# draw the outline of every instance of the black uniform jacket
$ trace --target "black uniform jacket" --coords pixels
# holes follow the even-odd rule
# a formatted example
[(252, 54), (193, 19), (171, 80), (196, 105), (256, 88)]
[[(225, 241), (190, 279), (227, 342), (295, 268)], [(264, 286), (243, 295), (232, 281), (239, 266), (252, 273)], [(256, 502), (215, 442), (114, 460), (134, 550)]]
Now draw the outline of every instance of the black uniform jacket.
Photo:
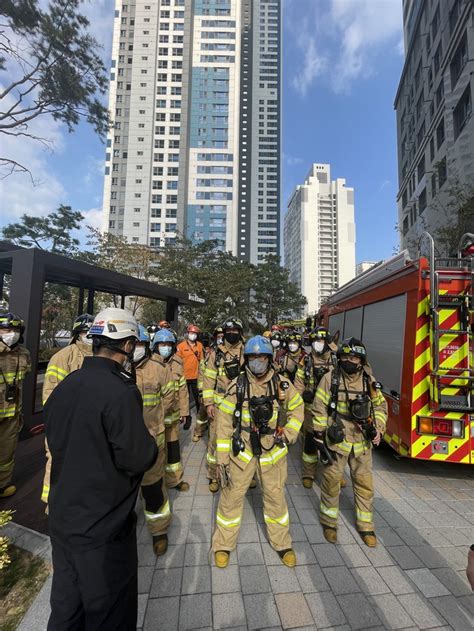
[(108, 542), (120, 540), (128, 536), (135, 525), (136, 518), (134, 508), (142, 475), (155, 463), (158, 448), (144, 425), (141, 396), (131, 377), (113, 360), (101, 357), (86, 357), (81, 369), (70, 374), (55, 389), (45, 405), (44, 414), (47, 441), (52, 455), (51, 489), (49, 496), (49, 528), (51, 537), (76, 550), (98, 547)]

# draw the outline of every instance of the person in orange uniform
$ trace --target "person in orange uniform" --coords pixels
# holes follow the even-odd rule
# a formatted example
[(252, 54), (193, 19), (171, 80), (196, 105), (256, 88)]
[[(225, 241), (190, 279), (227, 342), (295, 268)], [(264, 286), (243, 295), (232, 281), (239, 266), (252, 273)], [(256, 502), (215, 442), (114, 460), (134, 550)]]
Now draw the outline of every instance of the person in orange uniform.
[(186, 381), (188, 389), (190, 402), (192, 396), (194, 400), (196, 412), (197, 413), (200, 407), (198, 383), (198, 379), (200, 363), (204, 356), (204, 351), (202, 343), (197, 339), (200, 332), (200, 328), (193, 324), (189, 324), (187, 328), (187, 335), (185, 339), (177, 345), (176, 355), (182, 359), (183, 365), (184, 377)]

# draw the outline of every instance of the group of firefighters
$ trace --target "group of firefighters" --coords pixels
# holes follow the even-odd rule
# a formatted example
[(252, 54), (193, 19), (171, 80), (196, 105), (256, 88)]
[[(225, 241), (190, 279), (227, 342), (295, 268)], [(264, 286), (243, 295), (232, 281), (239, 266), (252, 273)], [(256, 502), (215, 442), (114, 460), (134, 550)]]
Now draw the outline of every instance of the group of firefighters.
[[(372, 445), (380, 442), (386, 419), (386, 402), (368, 364), (365, 346), (353, 337), (341, 343), (323, 326), (302, 334), (295, 330), (284, 331), (277, 325), (245, 342), (242, 321), (230, 317), (210, 335), (201, 332), (196, 325), (190, 324), (181, 343), (167, 321), (147, 327), (138, 324), (129, 367), (142, 398), (145, 425), (156, 441), (158, 456), (152, 467), (144, 474), (140, 487), (146, 522), (153, 539), (154, 552), (158, 556), (165, 554), (168, 545), (167, 530), (171, 520), (171, 510), (167, 489), (189, 491), (189, 485), (183, 478), (179, 436), (181, 424), (186, 430), (191, 426), (190, 395), (195, 400), (196, 420), (192, 441), (198, 442), (208, 429), (207, 465), (210, 493), (221, 489), (212, 544), (217, 567), (225, 567), (236, 545), (241, 522), (245, 493), (259, 482), (262, 488), (264, 517), (270, 543), (287, 566), (297, 564), (289, 531), (289, 515), (284, 493), (287, 470), (287, 448), (303, 434), (302, 484), (309, 489), (314, 483), (318, 461), (322, 463), (320, 518), (326, 540), (336, 543), (340, 487), (345, 485), (344, 468), (349, 464), (354, 490), (357, 528), (367, 546), (376, 546), (373, 519)], [(21, 424), (21, 383), (30, 366), (28, 351), (21, 345), (24, 324), (20, 317), (4, 311), (0, 316), (0, 497), (8, 497), (16, 491), (11, 482), (16, 443)], [(85, 314), (75, 320), (70, 344), (53, 355), (47, 367), (43, 389), (43, 405), (58, 385), (71, 373), (81, 368), (85, 358), (92, 355), (95, 332), (93, 315)], [(47, 504), (51, 483), (51, 455), (46, 441), (47, 462), (41, 499)], [(122, 310), (110, 308), (97, 315), (96, 321), (112, 323), (120, 319)], [(118, 334), (103, 327), (97, 337)]]

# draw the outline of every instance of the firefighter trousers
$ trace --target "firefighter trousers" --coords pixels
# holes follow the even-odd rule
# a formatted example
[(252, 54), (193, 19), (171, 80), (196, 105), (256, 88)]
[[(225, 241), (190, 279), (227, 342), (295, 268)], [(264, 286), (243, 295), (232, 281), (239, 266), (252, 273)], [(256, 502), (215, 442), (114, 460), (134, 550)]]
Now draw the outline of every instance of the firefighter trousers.
[(10, 485), (12, 479), (18, 436), (22, 426), (22, 419), (20, 414), (16, 416), (8, 417), (0, 421), (0, 488)]
[(197, 410), (195, 427), (194, 428), (194, 435), (200, 437), (204, 435), (208, 427), (207, 411), (204, 405), (201, 403)]
[(179, 437), (180, 431), (180, 421), (178, 420), (166, 425), (165, 431), (167, 452), (165, 471), (166, 484), (168, 488), (173, 488), (179, 485), (183, 479), (183, 468), (181, 458)]
[(318, 459), (316, 444), (313, 438), (313, 433), (314, 433), (312, 416), (305, 408), (305, 414), (303, 426), (303, 438), (302, 467), (302, 478), (309, 478), (313, 480), (316, 478), (316, 474)]
[(51, 605), (51, 613), (47, 627), (48, 631), (134, 631), (137, 623), (137, 571), (138, 565), (137, 552), (136, 531), (134, 526), (131, 532), (124, 540), (110, 542), (97, 548), (82, 550), (78, 552), (71, 551), (69, 547), (52, 538), (52, 558), (54, 571), (50, 601)]
[(166, 532), (172, 517), (165, 479), (165, 471), (167, 451), (165, 431), (157, 436), (157, 443), (159, 451), (157, 459), (154, 465), (144, 474), (141, 486), (141, 493), (146, 524), (151, 535), (154, 536), (167, 533)]
[(217, 467), (216, 448), (217, 434), (216, 419), (209, 419), (209, 432), (207, 450), (207, 478), (211, 480), (217, 479)]
[(356, 526), (359, 531), (374, 531), (373, 514), (373, 503), (372, 450), (368, 448), (362, 449), (356, 456), (353, 447), (350, 453), (342, 455), (335, 452), (333, 464), (325, 466), (321, 486), (320, 518), (321, 524), (337, 528), (339, 508), (340, 482), (343, 476), (345, 466), (348, 462), (352, 481), (354, 494), (356, 517)]
[(243, 511), (245, 495), (252, 479), (256, 474), (262, 489), (264, 520), (266, 525), (267, 535), (270, 545), (277, 551), (288, 549), (292, 547), (292, 541), (289, 530), (289, 515), (285, 495), (285, 485), (287, 477), (287, 462), (286, 457), (281, 458), (276, 464), (262, 467), (255, 456), (243, 469), (232, 460), (230, 464), (231, 486), (224, 488), (221, 492), (216, 515), (216, 526), (212, 540), (212, 548), (214, 552), (221, 550), (233, 551), (236, 547)]

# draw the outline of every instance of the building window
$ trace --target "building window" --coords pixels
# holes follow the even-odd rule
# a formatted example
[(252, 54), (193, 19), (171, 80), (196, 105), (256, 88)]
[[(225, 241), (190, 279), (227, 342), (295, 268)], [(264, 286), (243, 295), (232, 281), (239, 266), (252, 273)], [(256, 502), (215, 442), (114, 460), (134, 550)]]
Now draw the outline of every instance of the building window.
[(432, 198), (434, 198), (436, 194), (436, 173), (433, 173), (431, 177), (431, 192)]
[(439, 189), (442, 187), (445, 182), (447, 178), (447, 170), (446, 157), (442, 159), (438, 165), (438, 185)]
[(425, 158), (423, 155), (419, 162), (417, 168), (417, 172), (418, 182), (420, 182), (423, 177), (425, 173)]
[(443, 143), (445, 139), (445, 131), (444, 118), (443, 118), (438, 126), (436, 131), (437, 143), (437, 149), (439, 150)]
[(456, 140), (462, 131), (470, 117), (472, 113), (472, 101), (470, 84), (468, 84), (458, 103), (454, 109), (453, 115), (454, 129), (454, 138)]
[(422, 192), (420, 194), (418, 201), (418, 208), (419, 214), (422, 214), (426, 207), (427, 203), (427, 199), (426, 188), (424, 188)]
[(434, 137), (431, 137), (430, 142), (430, 160), (431, 162), (434, 160), (435, 154), (435, 148)]
[(434, 65), (434, 72), (435, 76), (438, 73), (441, 66), (442, 56), (442, 46), (441, 41), (438, 46), (433, 59)]
[(407, 233), (409, 228), (409, 222), (408, 215), (403, 219), (402, 230), (403, 235), (404, 237)]
[(451, 84), (453, 90), (467, 62), (468, 58), (467, 33), (465, 32), (454, 54), (450, 64)]

